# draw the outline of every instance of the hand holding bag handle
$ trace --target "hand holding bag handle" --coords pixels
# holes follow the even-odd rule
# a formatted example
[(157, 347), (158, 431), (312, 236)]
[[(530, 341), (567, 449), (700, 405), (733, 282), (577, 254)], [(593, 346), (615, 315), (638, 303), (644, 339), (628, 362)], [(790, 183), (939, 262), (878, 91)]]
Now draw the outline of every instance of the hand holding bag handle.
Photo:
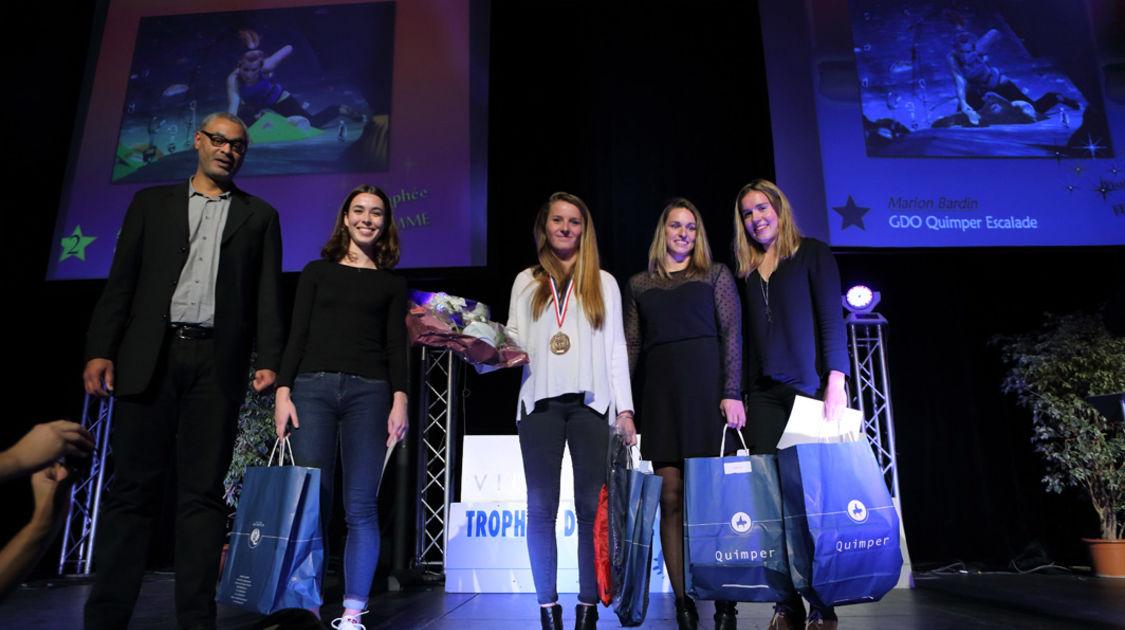
[(273, 461), (275, 454), (278, 454), (278, 466), (285, 466), (285, 455), (287, 450), (289, 455), (289, 465), (296, 465), (288, 434), (284, 439), (280, 438), (276, 438), (267, 463), (267, 467), (273, 466)]
[[(718, 457), (725, 457), (725, 443), (726, 435), (728, 432), (729, 427), (724, 424), (719, 453)], [(746, 444), (743, 436), (740, 430), (733, 430), (738, 435), (739, 439), (742, 444), (742, 452), (736, 452), (736, 455), (749, 455), (749, 450)]]

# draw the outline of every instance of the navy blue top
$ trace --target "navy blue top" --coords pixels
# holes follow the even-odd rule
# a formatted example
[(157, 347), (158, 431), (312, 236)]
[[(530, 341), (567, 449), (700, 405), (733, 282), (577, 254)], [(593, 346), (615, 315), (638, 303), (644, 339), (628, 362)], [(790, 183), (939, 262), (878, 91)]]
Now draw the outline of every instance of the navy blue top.
[(277, 385), (291, 387), (297, 374), (307, 372), (336, 372), (389, 381), (393, 391), (407, 391), (406, 280), (386, 270), (357, 268), (317, 259), (307, 264), (300, 277), (295, 300), (291, 331), (277, 379)]
[[(759, 378), (764, 376), (793, 387), (811, 396), (826, 382), (829, 371), (836, 370), (847, 376), (850, 372), (842, 308), (839, 272), (829, 247), (821, 241), (805, 237), (793, 257), (781, 261), (768, 282), (763, 281), (757, 269), (747, 277), (744, 295), (743, 321), (746, 327), (746, 358), (744, 362), (747, 389)], [(770, 316), (767, 317), (767, 295)]]
[(684, 271), (673, 272), (666, 279), (646, 271), (633, 275), (627, 284), (623, 312), (624, 326), (629, 355), (630, 373), (637, 376), (636, 366), (641, 353), (650, 351), (654, 346), (691, 339), (712, 338), (718, 339), (721, 353), (720, 376), (723, 398), (740, 400), (742, 338), (738, 292), (733, 275), (725, 265), (714, 263), (703, 277), (686, 276)]

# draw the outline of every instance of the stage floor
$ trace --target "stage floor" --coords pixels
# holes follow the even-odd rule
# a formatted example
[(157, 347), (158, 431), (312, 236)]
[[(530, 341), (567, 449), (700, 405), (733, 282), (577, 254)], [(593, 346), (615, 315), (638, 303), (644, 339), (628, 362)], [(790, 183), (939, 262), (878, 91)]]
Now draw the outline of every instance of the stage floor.
[[(1103, 579), (1071, 575), (1025, 575), (1009, 574), (941, 575), (917, 575), (914, 590), (893, 590), (881, 602), (838, 608), (841, 629), (888, 630), (949, 630), (971, 628), (1002, 628), (1051, 630), (1069, 628), (1092, 630), (1125, 628), (1125, 579)], [(534, 594), (447, 594), (439, 587), (381, 593), (370, 601), (371, 611), (363, 619), (367, 629), (490, 630), (537, 627), (538, 619)], [(81, 581), (61, 580), (35, 583), (16, 590), (0, 607), (0, 629), (81, 629), (81, 609), (90, 587)], [(171, 575), (151, 573), (146, 579), (130, 630), (174, 630)], [(652, 596), (644, 628), (675, 629), (673, 596), (661, 594)], [(772, 612), (768, 604), (739, 604), (739, 629), (766, 629)], [(250, 630), (261, 617), (220, 606), (219, 628), (235, 630)], [(700, 630), (711, 630), (713, 607), (709, 602), (699, 602)], [(574, 595), (561, 595), (565, 627), (573, 626)], [(621, 627), (611, 609), (600, 608), (600, 628)], [(329, 621), (340, 613), (339, 604), (324, 607), (323, 616)], [(329, 593), (329, 600), (339, 602), (340, 593)]]

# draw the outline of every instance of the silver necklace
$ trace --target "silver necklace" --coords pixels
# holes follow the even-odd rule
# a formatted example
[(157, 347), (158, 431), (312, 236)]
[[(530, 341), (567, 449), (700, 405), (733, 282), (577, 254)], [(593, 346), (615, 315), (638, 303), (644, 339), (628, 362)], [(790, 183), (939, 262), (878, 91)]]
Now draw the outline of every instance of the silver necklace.
[[(763, 257), (762, 265), (761, 263), (758, 268), (759, 278), (759, 284), (765, 307), (764, 312), (766, 317), (767, 323), (773, 324), (772, 311), (769, 301), (769, 281), (764, 279), (763, 269), (766, 261)], [(776, 261), (771, 276), (777, 271), (780, 261)]]
[(772, 324), (772, 313), (769, 302), (769, 283), (763, 279), (762, 275), (759, 273), (759, 281), (760, 288), (765, 305), (764, 311), (768, 323)]

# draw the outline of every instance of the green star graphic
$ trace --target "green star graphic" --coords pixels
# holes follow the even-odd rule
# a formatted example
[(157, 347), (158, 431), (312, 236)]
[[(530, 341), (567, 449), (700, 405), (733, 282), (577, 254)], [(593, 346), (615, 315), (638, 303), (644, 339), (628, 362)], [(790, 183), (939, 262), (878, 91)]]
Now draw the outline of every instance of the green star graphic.
[(76, 225), (74, 232), (69, 236), (62, 238), (60, 242), (62, 250), (59, 262), (61, 262), (72, 256), (85, 261), (85, 248), (98, 237), (86, 236), (82, 234), (80, 225)]

